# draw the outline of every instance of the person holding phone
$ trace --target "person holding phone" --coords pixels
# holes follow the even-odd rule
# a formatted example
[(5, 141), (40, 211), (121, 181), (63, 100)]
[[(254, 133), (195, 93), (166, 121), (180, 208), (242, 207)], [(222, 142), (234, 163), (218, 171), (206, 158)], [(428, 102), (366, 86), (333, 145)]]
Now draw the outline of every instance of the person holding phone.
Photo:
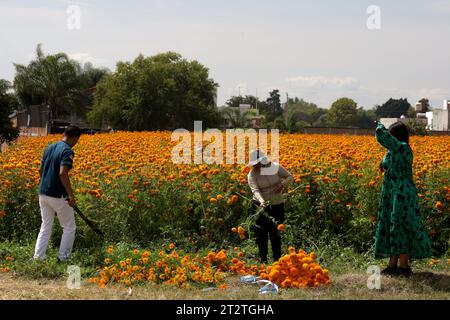
[(384, 173), (375, 239), (375, 258), (381, 259), (389, 257), (389, 263), (381, 274), (395, 276), (410, 276), (412, 272), (409, 262), (410, 259), (426, 258), (431, 256), (431, 241), (423, 225), (419, 208), (417, 191), (413, 179), (412, 169), (413, 159), (413, 153), (409, 143), (409, 132), (407, 126), (401, 122), (396, 122), (386, 129), (382, 123), (377, 123), (376, 132), (376, 139), (387, 151), (380, 165), (381, 169)]

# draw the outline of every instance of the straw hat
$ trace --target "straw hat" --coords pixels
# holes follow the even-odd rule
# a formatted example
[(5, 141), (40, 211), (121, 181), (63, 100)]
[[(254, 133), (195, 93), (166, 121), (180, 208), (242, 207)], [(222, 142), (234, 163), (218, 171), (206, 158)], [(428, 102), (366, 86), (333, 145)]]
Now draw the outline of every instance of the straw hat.
[(260, 163), (264, 165), (269, 163), (268, 159), (264, 153), (258, 149), (257, 150), (253, 150), (250, 154), (250, 160), (247, 165), (247, 167), (251, 167), (256, 165), (256, 164)]

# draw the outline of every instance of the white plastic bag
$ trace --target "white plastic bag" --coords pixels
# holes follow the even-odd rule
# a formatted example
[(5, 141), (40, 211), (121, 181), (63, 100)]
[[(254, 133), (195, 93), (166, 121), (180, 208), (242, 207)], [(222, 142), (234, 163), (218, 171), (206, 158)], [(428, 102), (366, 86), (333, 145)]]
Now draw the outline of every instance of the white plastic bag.
[(256, 277), (252, 275), (246, 275), (248, 276), (243, 276), (240, 278), (240, 282), (243, 283), (247, 283), (252, 284), (256, 283), (259, 279), (259, 277)]
[(260, 285), (264, 285), (263, 287), (259, 289), (259, 293), (262, 294), (278, 294), (279, 290), (278, 286), (272, 282), (267, 280), (259, 280), (255, 282), (259, 284)]

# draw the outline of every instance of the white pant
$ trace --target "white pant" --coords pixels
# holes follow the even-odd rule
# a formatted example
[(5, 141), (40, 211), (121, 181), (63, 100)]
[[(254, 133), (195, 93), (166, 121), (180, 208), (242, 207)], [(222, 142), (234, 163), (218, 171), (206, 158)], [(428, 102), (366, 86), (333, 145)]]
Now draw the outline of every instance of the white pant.
[(34, 257), (36, 259), (45, 259), (48, 243), (51, 235), (53, 222), (54, 221), (55, 213), (63, 230), (63, 233), (59, 250), (59, 259), (63, 261), (67, 259), (70, 255), (72, 250), (75, 237), (76, 226), (73, 208), (69, 206), (67, 201), (63, 198), (56, 198), (43, 195), (39, 195), (39, 203), (41, 211), (42, 222), (39, 234), (37, 239)]

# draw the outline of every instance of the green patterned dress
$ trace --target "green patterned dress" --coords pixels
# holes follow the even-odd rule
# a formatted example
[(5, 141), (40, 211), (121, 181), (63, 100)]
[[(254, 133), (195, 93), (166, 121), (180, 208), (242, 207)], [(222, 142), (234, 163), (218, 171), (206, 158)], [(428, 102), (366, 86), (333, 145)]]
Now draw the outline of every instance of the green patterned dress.
[(413, 179), (412, 171), (413, 155), (411, 148), (407, 143), (401, 142), (391, 135), (387, 129), (380, 123), (376, 129), (376, 138), (379, 143), (388, 150), (382, 162), (382, 165), (385, 171), (382, 186), (380, 206), (378, 212), (378, 223), (375, 238), (375, 258), (382, 258), (404, 254), (409, 254), (412, 259), (425, 258), (431, 256), (431, 241), (424, 227), (419, 209), (417, 191)]

